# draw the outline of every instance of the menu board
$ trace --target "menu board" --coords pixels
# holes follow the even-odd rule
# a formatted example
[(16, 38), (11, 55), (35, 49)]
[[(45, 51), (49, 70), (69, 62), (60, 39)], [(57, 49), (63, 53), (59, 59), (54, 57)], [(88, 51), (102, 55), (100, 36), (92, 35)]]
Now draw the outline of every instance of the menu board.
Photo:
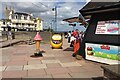
[(86, 55), (86, 59), (95, 61), (109, 64), (119, 64), (120, 62), (120, 49), (119, 51), (120, 47), (120, 46), (116, 46), (110, 45), (100, 44), (86, 43), (86, 49), (85, 47)]
[(120, 20), (111, 20), (109, 21), (99, 21), (97, 24), (97, 26), (95, 34), (120, 34)]

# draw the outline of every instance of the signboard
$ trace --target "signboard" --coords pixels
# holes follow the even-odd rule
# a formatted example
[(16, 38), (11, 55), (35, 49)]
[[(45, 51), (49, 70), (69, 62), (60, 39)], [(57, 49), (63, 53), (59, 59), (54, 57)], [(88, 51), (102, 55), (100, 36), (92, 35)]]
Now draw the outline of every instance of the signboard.
[(120, 34), (120, 20), (112, 20), (108, 21), (100, 21), (98, 22), (95, 34)]
[(95, 61), (109, 64), (119, 64), (120, 62), (120, 46), (115, 46), (102, 44), (98, 44), (86, 43), (86, 49), (85, 47), (86, 55), (86, 59)]

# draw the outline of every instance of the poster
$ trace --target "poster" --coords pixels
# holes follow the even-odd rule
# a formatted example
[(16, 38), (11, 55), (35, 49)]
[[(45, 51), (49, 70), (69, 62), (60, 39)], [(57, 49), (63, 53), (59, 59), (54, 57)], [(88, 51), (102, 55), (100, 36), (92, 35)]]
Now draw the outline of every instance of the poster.
[(120, 34), (120, 20), (111, 20), (109, 21), (99, 21), (97, 24), (97, 26), (95, 34)]
[(86, 55), (86, 59), (95, 61), (109, 64), (119, 64), (120, 62), (120, 49), (119, 51), (120, 47), (120, 46), (107, 45), (103, 44), (98, 44), (86, 43), (86, 49), (85, 47)]

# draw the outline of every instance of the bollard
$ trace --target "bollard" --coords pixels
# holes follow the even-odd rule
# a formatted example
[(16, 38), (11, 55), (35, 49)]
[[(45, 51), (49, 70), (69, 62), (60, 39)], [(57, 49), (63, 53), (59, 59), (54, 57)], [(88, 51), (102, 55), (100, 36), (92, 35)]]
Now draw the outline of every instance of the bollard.
[(40, 51), (40, 43), (42, 39), (42, 38), (39, 33), (38, 31), (34, 39), (36, 44), (36, 52), (35, 50), (34, 56), (38, 56), (42, 57), (43, 55), (42, 56), (42, 51)]

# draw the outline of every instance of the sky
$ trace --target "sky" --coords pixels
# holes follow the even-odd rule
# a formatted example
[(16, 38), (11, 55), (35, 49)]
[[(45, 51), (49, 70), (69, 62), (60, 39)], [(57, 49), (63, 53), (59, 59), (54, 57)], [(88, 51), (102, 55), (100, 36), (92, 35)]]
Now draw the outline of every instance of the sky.
[[(64, 19), (73, 17), (77, 17), (79, 14), (79, 10), (84, 6), (85, 6), (86, 3), (90, 1), (91, 0), (45, 0), (47, 1), (39, 0), (31, 0), (33, 1), (23, 0), (24, 1), (20, 0), (16, 0), (18, 1), (12, 0), (7, 0), (5, 1), (1, 1), (0, 4), (0, 19), (5, 18), (4, 11), (6, 4), (9, 8), (10, 6), (17, 12), (21, 12), (32, 13), (34, 17), (39, 17), (43, 19), (44, 21), (44, 28), (48, 28), (52, 26), (53, 29), (55, 29), (55, 25), (53, 24), (55, 24), (54, 19), (55, 21), (55, 11), (52, 11), (52, 7), (53, 9), (56, 5), (57, 7), (57, 31), (66, 31), (73, 30), (73, 28), (71, 25), (70, 27), (68, 22), (61, 21)], [(75, 23), (78, 25), (74, 28), (75, 30), (76, 28), (80, 30), (80, 31), (84, 31), (85, 29), (84, 27), (79, 25), (79, 23)]]

